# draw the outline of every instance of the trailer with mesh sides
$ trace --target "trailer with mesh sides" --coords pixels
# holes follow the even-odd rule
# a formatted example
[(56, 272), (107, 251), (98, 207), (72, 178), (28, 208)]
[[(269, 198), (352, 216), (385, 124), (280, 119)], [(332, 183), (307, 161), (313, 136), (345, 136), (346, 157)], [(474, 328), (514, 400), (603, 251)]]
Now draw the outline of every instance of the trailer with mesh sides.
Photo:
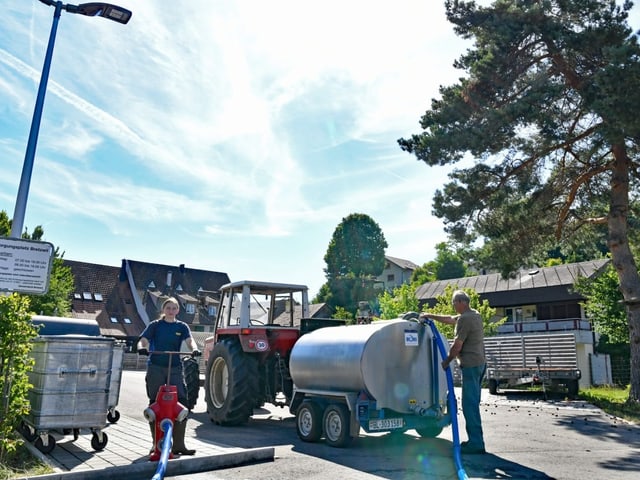
[(527, 385), (542, 385), (543, 389), (561, 387), (565, 388), (569, 396), (575, 396), (578, 392), (581, 371), (578, 367), (576, 340), (574, 333), (562, 333), (558, 334), (504, 335), (485, 338), (485, 354), (487, 362), (487, 377), (490, 393), (496, 394), (500, 387), (506, 388)]

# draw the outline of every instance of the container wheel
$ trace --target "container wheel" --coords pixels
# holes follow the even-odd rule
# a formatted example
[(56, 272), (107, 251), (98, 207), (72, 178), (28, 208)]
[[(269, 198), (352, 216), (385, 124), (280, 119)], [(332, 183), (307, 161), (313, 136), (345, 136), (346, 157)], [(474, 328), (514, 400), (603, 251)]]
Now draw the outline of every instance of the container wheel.
[(257, 360), (248, 354), (244, 353), (238, 341), (234, 339), (225, 339), (214, 346), (208, 359), (205, 378), (205, 397), (208, 411), (211, 421), (221, 425), (237, 425), (246, 423), (253, 412), (255, 400), (258, 395), (259, 383)]
[(438, 436), (442, 431), (443, 427), (436, 425), (438, 424), (434, 424), (414, 429), (422, 438), (434, 438)]
[(108, 437), (106, 433), (102, 432), (98, 433), (94, 432), (92, 436), (91, 443), (92, 448), (96, 451), (100, 451), (104, 449), (108, 442)]
[(323, 432), (327, 443), (331, 446), (340, 448), (345, 447), (351, 442), (352, 438), (350, 435), (350, 414), (348, 408), (342, 404), (334, 404), (328, 406), (324, 413), (323, 420)]
[(34, 442), (34, 446), (41, 452), (45, 454), (52, 452), (56, 445), (56, 440), (51, 434), (47, 434), (46, 439), (46, 446), (42, 436), (38, 436)]
[(110, 423), (117, 423), (120, 418), (120, 414), (119, 411), (115, 410), (111, 411), (109, 411), (107, 415), (107, 419), (109, 422)]
[(498, 381), (495, 379), (489, 379), (488, 382), (488, 386), (490, 394), (496, 395), (498, 391)]
[(189, 357), (185, 357), (182, 361), (184, 382), (186, 386), (187, 402), (185, 406), (190, 412), (194, 408), (197, 402), (200, 388), (200, 375), (198, 362), (195, 358)]
[(299, 438), (306, 442), (317, 442), (322, 437), (322, 408), (317, 402), (305, 400), (299, 407), (296, 413), (296, 427)]
[(19, 426), (19, 431), (28, 442), (33, 442), (37, 437), (35, 430), (30, 427), (29, 426), (26, 422), (22, 421)]

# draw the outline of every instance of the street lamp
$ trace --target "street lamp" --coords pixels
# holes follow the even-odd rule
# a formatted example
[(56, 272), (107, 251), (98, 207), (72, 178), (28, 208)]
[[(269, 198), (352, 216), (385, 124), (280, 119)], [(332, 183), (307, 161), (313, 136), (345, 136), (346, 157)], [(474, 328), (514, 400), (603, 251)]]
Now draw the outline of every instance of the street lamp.
[(11, 228), (11, 238), (21, 238), (35, 154), (43, 107), (49, 74), (57, 27), (62, 10), (72, 13), (81, 14), (87, 16), (100, 16), (119, 23), (126, 24), (130, 19), (132, 15), (131, 11), (115, 5), (99, 2), (86, 3), (77, 5), (65, 4), (61, 1), (47, 0), (39, 0), (44, 4), (55, 7), (52, 26), (37, 95), (22, 171)]

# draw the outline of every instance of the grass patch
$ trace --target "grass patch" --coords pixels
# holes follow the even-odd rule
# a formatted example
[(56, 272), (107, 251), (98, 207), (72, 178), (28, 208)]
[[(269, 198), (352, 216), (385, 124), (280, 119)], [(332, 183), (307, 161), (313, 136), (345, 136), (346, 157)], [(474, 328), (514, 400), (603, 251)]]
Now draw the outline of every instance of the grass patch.
[(626, 388), (604, 387), (595, 387), (579, 390), (579, 397), (600, 408), (609, 414), (636, 423), (640, 423), (640, 403), (632, 402), (628, 402), (630, 386)]
[(16, 479), (22, 477), (30, 477), (54, 472), (48, 465), (44, 464), (34, 457), (24, 444), (17, 447), (15, 452), (7, 453), (4, 460), (0, 465), (0, 480)]

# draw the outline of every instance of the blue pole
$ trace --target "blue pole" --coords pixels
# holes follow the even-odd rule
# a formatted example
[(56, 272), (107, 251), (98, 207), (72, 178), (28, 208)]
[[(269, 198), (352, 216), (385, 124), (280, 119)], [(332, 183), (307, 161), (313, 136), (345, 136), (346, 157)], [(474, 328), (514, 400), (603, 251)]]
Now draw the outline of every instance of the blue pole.
[(34, 111), (23, 166), (12, 223), (11, 237), (16, 238), (21, 238), (27, 202), (34, 161), (35, 154), (47, 85), (58, 23), (61, 13), (63, 5), (62, 1), (56, 1), (52, 26), (42, 72)]
[(160, 456), (156, 472), (152, 478), (152, 480), (162, 480), (166, 472), (169, 457), (171, 452), (173, 440), (172, 436), (173, 426), (172, 420), (164, 419), (161, 423), (161, 428), (164, 433), (162, 444), (161, 456)]

